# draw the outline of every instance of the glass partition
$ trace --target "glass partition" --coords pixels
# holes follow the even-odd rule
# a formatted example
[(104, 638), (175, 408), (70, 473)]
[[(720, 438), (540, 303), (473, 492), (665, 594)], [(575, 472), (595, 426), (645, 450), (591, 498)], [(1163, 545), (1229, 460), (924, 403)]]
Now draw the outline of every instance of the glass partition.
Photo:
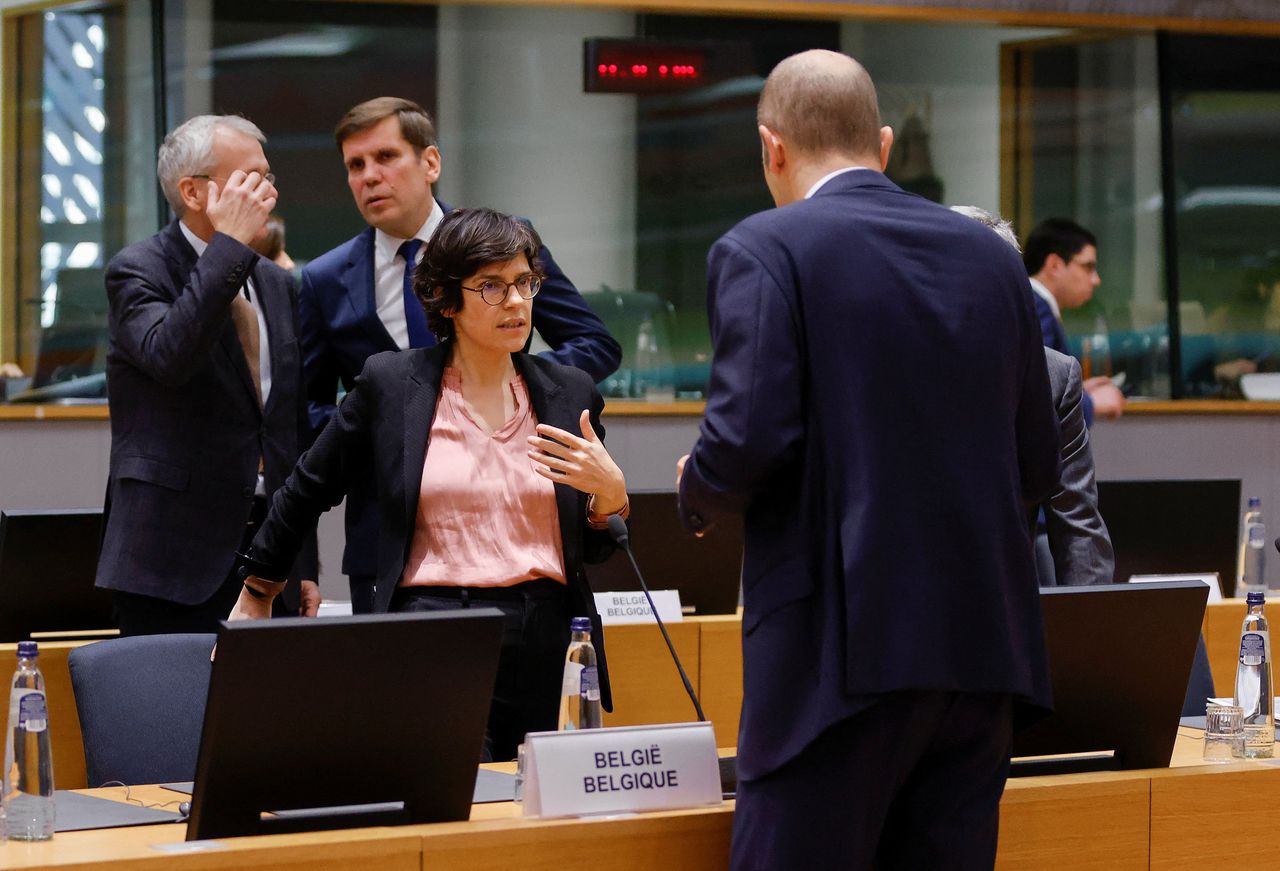
[[(1280, 324), (1276, 247), (1280, 94), (1277, 40), (1170, 37), (1167, 63), (1173, 102), (1181, 335), (1171, 330), (1164, 265), (1159, 55), (1154, 34), (891, 21), (656, 14), (616, 7), (243, 0), (123, 0), (6, 15), (13, 52), (4, 61), (21, 103), (9, 149), (17, 208), (7, 238), (15, 254), (3, 290), (6, 349), (41, 386), (60, 385), (60, 392), (101, 395), (105, 300), (100, 271), (114, 251), (155, 231), (169, 218), (154, 181), (156, 134), (202, 112), (242, 113), (265, 130), (292, 258), (301, 265), (363, 230), (331, 133), (338, 118), (354, 103), (386, 93), (415, 98), (436, 116), (444, 167), (436, 194), (448, 205), (488, 205), (531, 218), (562, 267), (624, 346), (624, 365), (601, 388), (613, 399), (702, 399), (711, 357), (705, 310), (705, 256), (710, 243), (739, 219), (772, 205), (761, 176), (753, 112), (764, 77), (780, 58), (811, 46), (843, 50), (864, 61), (878, 84), (883, 117), (898, 133), (889, 175), (903, 187), (943, 203), (977, 205), (1011, 218), (1022, 237), (1045, 216), (1071, 216), (1099, 236), (1101, 286), (1090, 305), (1063, 314), (1069, 334), (1089, 373), (1121, 376), (1130, 397), (1171, 396), (1170, 350), (1180, 347), (1188, 395), (1239, 395), (1239, 373), (1280, 368), (1269, 338)], [(677, 89), (587, 86), (586, 46), (605, 39), (694, 53), (697, 75)]]
[(13, 346), (7, 355), (20, 364), (30, 382), (12, 385), (33, 390), (31, 397), (105, 397), (106, 303), (101, 274), (108, 257), (130, 240), (155, 227), (153, 112), (149, 6), (141, 2), (121, 2), (29, 13), (14, 21), (22, 73), (16, 80), (18, 157), (14, 177), (15, 268), (13, 286), (6, 289), (6, 307), (13, 319)]

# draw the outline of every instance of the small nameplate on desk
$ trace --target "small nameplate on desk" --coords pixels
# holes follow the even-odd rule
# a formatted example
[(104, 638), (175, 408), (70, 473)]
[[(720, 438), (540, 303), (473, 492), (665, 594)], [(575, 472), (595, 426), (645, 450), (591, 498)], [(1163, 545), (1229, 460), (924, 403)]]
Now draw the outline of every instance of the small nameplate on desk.
[(526, 737), (523, 814), (542, 818), (685, 808), (720, 805), (722, 797), (714, 733), (710, 723), (700, 722), (650, 726), (605, 728), (574, 731), (531, 733)]
[[(603, 625), (616, 625), (654, 622), (652, 611), (643, 591), (614, 591), (594, 594), (597, 609)], [(678, 590), (653, 590), (651, 594), (659, 616), (665, 623), (682, 622), (683, 617)]]

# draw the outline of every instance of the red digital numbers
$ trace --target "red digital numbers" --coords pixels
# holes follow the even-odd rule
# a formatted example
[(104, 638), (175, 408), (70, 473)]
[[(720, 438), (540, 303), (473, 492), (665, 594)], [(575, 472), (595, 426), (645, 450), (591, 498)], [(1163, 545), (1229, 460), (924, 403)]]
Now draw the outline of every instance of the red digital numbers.
[(699, 77), (699, 70), (695, 64), (659, 64), (655, 66), (638, 62), (629, 64), (603, 63), (598, 64), (596, 70), (599, 77), (608, 79), (631, 78), (638, 79), (655, 78), (695, 79)]

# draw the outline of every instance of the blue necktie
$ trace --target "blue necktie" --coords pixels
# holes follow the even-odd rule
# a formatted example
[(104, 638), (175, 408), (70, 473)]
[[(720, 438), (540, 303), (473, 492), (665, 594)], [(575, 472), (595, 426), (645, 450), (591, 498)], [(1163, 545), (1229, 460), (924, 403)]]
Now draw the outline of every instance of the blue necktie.
[(420, 302), (413, 292), (413, 273), (416, 266), (416, 255), (422, 244), (422, 240), (412, 239), (403, 242), (397, 253), (406, 261), (403, 282), (403, 297), (409, 345), (412, 348), (428, 347), (436, 344), (428, 329), (425, 312)]

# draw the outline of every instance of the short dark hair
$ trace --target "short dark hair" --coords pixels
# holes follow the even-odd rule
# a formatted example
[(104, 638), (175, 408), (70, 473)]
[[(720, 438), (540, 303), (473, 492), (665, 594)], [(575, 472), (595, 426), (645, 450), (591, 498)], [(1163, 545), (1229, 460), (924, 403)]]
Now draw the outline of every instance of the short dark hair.
[(1064, 262), (1068, 262), (1085, 247), (1089, 245), (1097, 247), (1097, 240), (1091, 232), (1075, 222), (1064, 218), (1048, 218), (1032, 229), (1023, 246), (1023, 260), (1028, 275), (1035, 275), (1041, 271), (1049, 254), (1057, 254)]
[(414, 273), (413, 288), (426, 313), (428, 326), (440, 343), (454, 338), (454, 324), (446, 313), (460, 310), (463, 304), (462, 282), (488, 264), (504, 262), (524, 254), (532, 272), (541, 274), (542, 264), (538, 255), (541, 243), (536, 231), (526, 223), (509, 215), (485, 208), (456, 209), (447, 214), (426, 245), (424, 256)]
[(419, 156), (428, 147), (437, 145), (435, 128), (431, 116), (419, 104), (407, 99), (395, 97), (379, 97), (361, 103), (349, 110), (336, 126), (334, 134), (339, 151), (347, 138), (370, 128), (393, 115), (398, 117), (401, 134)]

